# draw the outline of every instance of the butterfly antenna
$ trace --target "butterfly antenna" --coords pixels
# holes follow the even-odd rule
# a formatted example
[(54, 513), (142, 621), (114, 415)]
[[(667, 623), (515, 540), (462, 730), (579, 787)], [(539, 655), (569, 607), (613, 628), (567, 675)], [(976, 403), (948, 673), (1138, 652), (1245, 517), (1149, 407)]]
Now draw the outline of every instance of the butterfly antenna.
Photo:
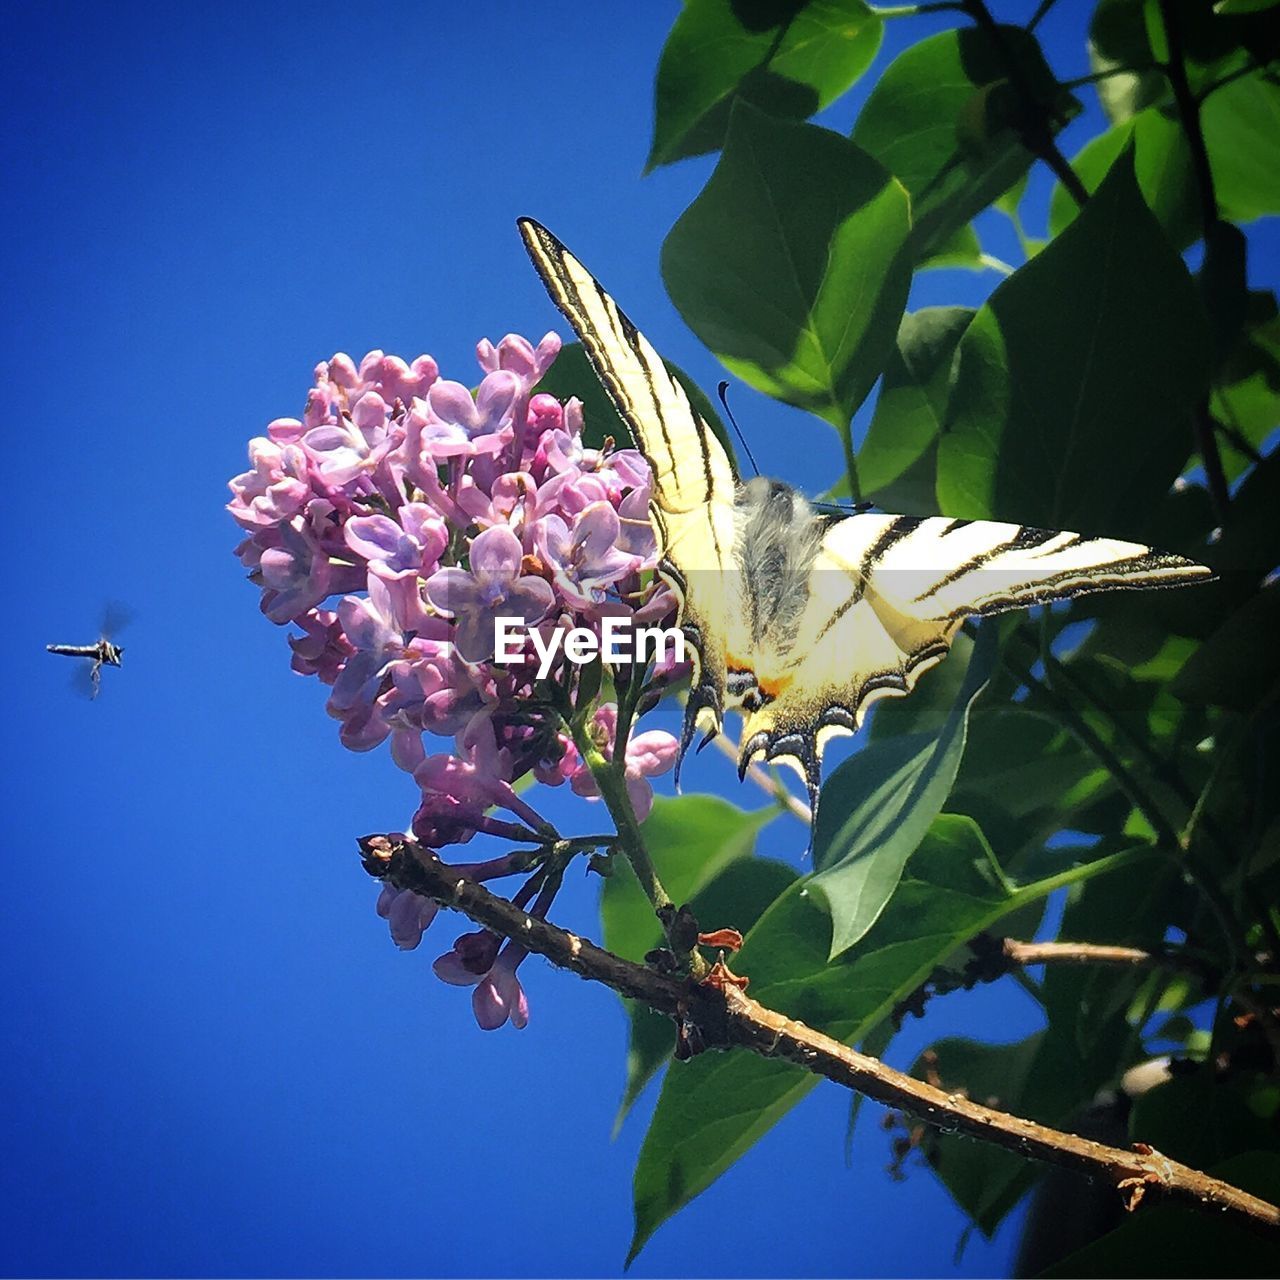
[(755, 475), (759, 476), (760, 472), (746, 439), (736, 420), (728, 404), (727, 397), (728, 381), (721, 381), (717, 386), (718, 396)]

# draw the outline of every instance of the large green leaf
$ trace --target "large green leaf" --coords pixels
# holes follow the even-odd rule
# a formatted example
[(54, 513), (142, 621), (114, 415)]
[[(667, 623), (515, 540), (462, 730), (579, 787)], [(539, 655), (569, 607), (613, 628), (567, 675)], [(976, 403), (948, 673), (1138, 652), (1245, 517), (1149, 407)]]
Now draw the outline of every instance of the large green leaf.
[(734, 102), (747, 101), (779, 118), (804, 119), (829, 104), (865, 71), (879, 47), (883, 24), (862, 0), (792, 0), (772, 4), (759, 0), (687, 0), (665, 43), (657, 73), (654, 136), (647, 169), (720, 147)]
[[(714, 796), (685, 796), (674, 799), (659, 798), (644, 826), (646, 845), (665, 887), (677, 902), (689, 904), (698, 920), (709, 929), (730, 926), (746, 932), (796, 878), (796, 872), (781, 862), (752, 856), (757, 833), (778, 811), (766, 809), (747, 814)], [(662, 944), (662, 932), (629, 864), (619, 857), (601, 895), (605, 947), (635, 961)], [(618, 1127), (644, 1087), (670, 1056), (674, 1032), (671, 1020), (636, 1002), (626, 1001), (631, 1024), (626, 1083), (614, 1127)]]
[[(535, 388), (535, 392), (550, 394), (563, 402), (574, 396), (583, 403), (583, 444), (591, 448), (601, 448), (610, 437), (622, 448), (630, 447), (633, 442), (630, 433), (591, 367), (581, 342), (565, 345)], [(694, 409), (704, 418), (720, 442), (736, 471), (734, 442), (708, 398), (691, 378), (676, 364), (663, 360), (667, 370), (684, 388)]]
[[(764, 1004), (848, 1043), (857, 1043), (946, 957), (971, 936), (1066, 883), (1114, 871), (1147, 853), (1128, 851), (1011, 891), (980, 831), (969, 819), (940, 816), (915, 854), (887, 909), (863, 940), (829, 963), (831, 924), (818, 896), (808, 892), (806, 880), (794, 885), (763, 916), (748, 936), (734, 968), (752, 978), (751, 993)], [(668, 1072), (635, 1172), (635, 1230), (629, 1258), (633, 1258), (660, 1224), (705, 1189), (810, 1090), (818, 1078), (793, 1064), (739, 1050), (704, 1054)]]
[(1192, 449), (1191, 408), (1208, 386), (1207, 329), (1192, 279), (1137, 190), (1131, 152), (1124, 152), (1077, 221), (998, 288), (973, 320), (960, 343), (947, 427), (939, 444), (938, 492), (942, 510), (957, 517), (1001, 519), (1117, 536), (1137, 535), (1165, 497)]
[[(1070, 163), (1088, 192), (1095, 191), (1127, 147), (1133, 146), (1136, 177), (1144, 198), (1173, 243), (1180, 248), (1192, 244), (1202, 233), (1200, 208), (1188, 145), (1179, 123), (1154, 106), (1118, 124), (1087, 142)], [(1079, 207), (1068, 191), (1059, 184), (1052, 191), (1050, 207), (1050, 233), (1057, 236), (1078, 216)]]
[(863, 494), (887, 511), (921, 515), (936, 514), (936, 443), (943, 424), (950, 387), (950, 376), (955, 350), (975, 311), (964, 307), (930, 307), (903, 316), (895, 349), (886, 366), (872, 421), (858, 455), (858, 469)]
[[(1026, 173), (1035, 156), (1022, 142), (1031, 112), (1021, 94), (1029, 91), (1038, 103), (1035, 111), (1061, 128), (1079, 109), (1079, 104), (1056, 81), (1034, 36), (1021, 27), (1001, 26), (994, 31), (974, 26), (938, 33), (905, 50), (883, 72), (859, 114), (851, 137), (901, 181), (912, 197), (913, 239), (917, 258), (925, 258)], [(1010, 84), (1010, 60), (1015, 63), (1022, 91)]]
[(808, 124), (781, 123), (740, 104), (733, 113), (723, 155), (705, 189), (674, 226), (663, 247), (662, 270), (670, 295), (688, 324), (734, 373), (766, 394), (817, 413), (842, 431), (880, 373), (890, 353), (910, 281), (910, 265), (903, 251), (910, 224), (908, 193), (876, 161), (839, 135)]
[(998, 648), (995, 629), (982, 628), (958, 697), (940, 731), (872, 741), (838, 769), (824, 785), (813, 836), (814, 875), (809, 883), (825, 897), (832, 918), (831, 953), (833, 957), (858, 941), (874, 923), (892, 896), (906, 863), (946, 803), (963, 754), (969, 710), (989, 679)]

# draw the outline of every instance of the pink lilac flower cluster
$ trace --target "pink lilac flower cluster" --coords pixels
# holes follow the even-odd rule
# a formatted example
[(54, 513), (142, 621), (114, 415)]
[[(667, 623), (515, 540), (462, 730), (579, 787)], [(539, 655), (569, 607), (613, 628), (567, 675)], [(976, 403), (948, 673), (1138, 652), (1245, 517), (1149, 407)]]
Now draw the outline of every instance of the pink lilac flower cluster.
[[(673, 600), (653, 575), (656, 548), (648, 516), (650, 468), (633, 449), (584, 447), (581, 403), (534, 391), (561, 348), (554, 333), (535, 346), (515, 335), (476, 348), (483, 377), (474, 394), (464, 384), (442, 379), (431, 356), (407, 362), (374, 350), (358, 364), (341, 354), (317, 366), (303, 417), (275, 419), (249, 446), (251, 469), (232, 480), (229, 510), (247, 535), (237, 550), (271, 621), (298, 629), (289, 638), (293, 669), (330, 687), (327, 708), (346, 747), (363, 752), (389, 740), (392, 759), (413, 777), (421, 795), (411, 833), (433, 851), (486, 834), (512, 839), (546, 838), (550, 827), (513, 787), (524, 776), (595, 797), (595, 783), (538, 680), (532, 645), (512, 664), (493, 661), (496, 618), (517, 619), (540, 630), (599, 626), (608, 615), (651, 625), (670, 623)], [(473, 1005), (480, 1026), (525, 1025), (528, 1007), (516, 973), (524, 949), (484, 932), (465, 935), (434, 966), (445, 982), (475, 986)], [(625, 765), (627, 789), (640, 818), (652, 803), (649, 779), (675, 764), (676, 740), (653, 730), (629, 737)], [(399, 947), (415, 948), (436, 911), (433, 903), (388, 887), (377, 905)], [(539, 916), (549, 908), (558, 878), (533, 875), (514, 899)], [(594, 708), (589, 731), (606, 758), (612, 758), (618, 709), (608, 704)], [(506, 855), (458, 869), (482, 881), (529, 869)], [(562, 656), (548, 678), (572, 699), (577, 676)], [(453, 740), (450, 750), (429, 752), (428, 736)]]

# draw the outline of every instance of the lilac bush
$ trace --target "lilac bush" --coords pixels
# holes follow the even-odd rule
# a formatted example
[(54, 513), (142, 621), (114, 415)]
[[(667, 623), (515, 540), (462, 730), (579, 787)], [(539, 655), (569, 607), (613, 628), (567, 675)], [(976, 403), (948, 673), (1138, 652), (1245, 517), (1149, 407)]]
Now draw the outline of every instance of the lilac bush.
[[(251, 469), (233, 479), (228, 509), (247, 535), (237, 550), (270, 621), (291, 627), (292, 668), (329, 686), (328, 709), (345, 747), (364, 752), (388, 741), (393, 762), (413, 777), (420, 799), (409, 829), (432, 852), (488, 835), (529, 846), (455, 868), (476, 881), (524, 875), (512, 900), (541, 918), (552, 904), (569, 854), (607, 846), (608, 836), (565, 841), (514, 786), (524, 778), (596, 798), (619, 739), (625, 744), (617, 765), (636, 818), (643, 819), (653, 802), (650, 780), (675, 764), (677, 741), (663, 730), (630, 735), (631, 720), (673, 673), (667, 662), (646, 681), (643, 667), (586, 668), (559, 656), (542, 680), (528, 638), (511, 663), (494, 661), (495, 619), (512, 617), (544, 634), (576, 627), (599, 631), (605, 618), (671, 624), (674, 600), (654, 574), (656, 552), (648, 514), (650, 469), (636, 450), (584, 446), (581, 404), (534, 391), (561, 348), (551, 333), (536, 346), (515, 335), (476, 348), (483, 376), (474, 394), (462, 383), (445, 380), (429, 355), (411, 362), (374, 350), (357, 365), (344, 354), (318, 365), (302, 418), (278, 418), (249, 447)], [(483, 1028), (526, 1024), (529, 1009), (517, 974), (524, 950), (483, 931), (462, 936), (433, 966), (444, 982), (472, 986), (476, 1019)], [(437, 912), (434, 903), (385, 887), (376, 906), (398, 947), (414, 949)]]

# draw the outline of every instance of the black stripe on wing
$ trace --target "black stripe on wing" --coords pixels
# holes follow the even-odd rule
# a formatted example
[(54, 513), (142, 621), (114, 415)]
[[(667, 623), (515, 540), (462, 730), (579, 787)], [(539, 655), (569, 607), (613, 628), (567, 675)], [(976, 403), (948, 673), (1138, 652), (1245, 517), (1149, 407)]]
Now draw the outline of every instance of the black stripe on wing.
[(910, 516), (896, 516), (871, 547), (867, 549), (859, 565), (859, 576), (853, 592), (841, 605), (836, 608), (818, 633), (814, 643), (820, 641), (844, 617), (847, 612), (863, 598), (867, 582), (876, 565), (891, 546), (912, 534), (923, 522), (926, 517)]
[[(1028, 550), (1041, 546), (1061, 536), (1061, 532), (1024, 526), (1012, 537), (976, 554), (947, 573), (916, 598), (915, 603), (920, 603), (962, 579), (969, 573), (982, 568), (1007, 551)], [(958, 526), (970, 525), (971, 521), (955, 521), (940, 533), (939, 537), (944, 537)], [(1075, 545), (1081, 540), (1079, 535), (1073, 535), (1071, 540), (1055, 550), (1062, 550)]]

